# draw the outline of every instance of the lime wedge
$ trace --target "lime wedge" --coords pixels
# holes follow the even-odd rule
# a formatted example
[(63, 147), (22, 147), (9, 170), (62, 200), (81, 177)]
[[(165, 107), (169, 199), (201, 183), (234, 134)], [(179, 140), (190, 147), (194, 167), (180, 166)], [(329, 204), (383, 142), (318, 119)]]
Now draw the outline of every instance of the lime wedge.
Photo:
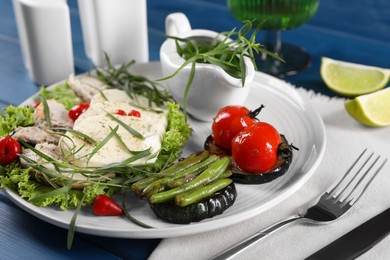
[(327, 86), (333, 91), (343, 96), (354, 97), (365, 94), (371, 93), (384, 88), (389, 80), (390, 74), (390, 70), (382, 68), (334, 60), (329, 58), (323, 57), (321, 63), (321, 68), (320, 70), (321, 76)]
[(378, 127), (382, 126), (386, 126), (390, 125), (390, 88), (386, 88), (371, 94), (362, 95), (351, 100), (345, 103), (345, 107), (348, 113), (354, 118), (361, 123), (370, 126)]

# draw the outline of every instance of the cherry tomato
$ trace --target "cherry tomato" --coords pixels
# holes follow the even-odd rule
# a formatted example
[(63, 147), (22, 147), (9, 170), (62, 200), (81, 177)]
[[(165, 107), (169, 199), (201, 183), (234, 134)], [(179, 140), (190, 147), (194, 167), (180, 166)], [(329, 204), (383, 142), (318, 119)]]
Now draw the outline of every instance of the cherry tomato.
[(16, 140), (10, 137), (11, 136), (7, 136), (0, 139), (0, 163), (6, 165), (11, 163), (17, 160), (18, 158), (18, 154), (22, 153), (22, 149), (20, 143)]
[(93, 211), (95, 215), (100, 216), (119, 216), (124, 214), (123, 209), (112, 199), (102, 194), (98, 194), (94, 200), (93, 207)]
[(90, 104), (88, 103), (83, 103), (76, 105), (69, 110), (68, 115), (73, 121), (77, 120), (78, 117), (89, 108)]
[(237, 165), (243, 170), (249, 173), (263, 173), (273, 168), (273, 167), (277, 161), (277, 153), (278, 147), (281, 142), (281, 137), (277, 130), (270, 124), (262, 122), (257, 122), (239, 132), (232, 141), (232, 156)]
[(128, 114), (128, 116), (130, 116), (141, 117), (141, 113), (139, 111), (135, 110), (131, 110)]
[(127, 115), (125, 111), (120, 109), (119, 109), (114, 113), (122, 116), (123, 116)]
[(250, 116), (250, 110), (243, 106), (227, 106), (220, 109), (217, 114), (213, 121), (212, 128), (212, 137), (215, 144), (224, 149), (229, 150), (231, 149), (231, 142), (235, 135), (239, 132), (246, 127), (255, 123), (256, 119)]

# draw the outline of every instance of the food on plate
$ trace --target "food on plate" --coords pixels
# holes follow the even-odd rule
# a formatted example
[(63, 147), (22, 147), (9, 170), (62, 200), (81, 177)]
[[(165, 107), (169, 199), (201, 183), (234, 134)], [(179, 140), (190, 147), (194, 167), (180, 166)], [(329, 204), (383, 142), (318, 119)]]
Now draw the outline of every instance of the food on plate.
[(102, 81), (95, 77), (91, 76), (86, 76), (78, 78), (77, 78), (72, 75), (71, 74), (67, 81), (71, 91), (72, 89), (80, 99), (85, 103), (89, 103), (93, 97), (101, 91), (105, 90), (110, 88), (110, 86), (106, 84)]
[(224, 149), (229, 150), (231, 149), (231, 142), (235, 135), (246, 127), (255, 123), (256, 121), (256, 117), (263, 107), (262, 106), (255, 110), (251, 111), (244, 106), (239, 106), (227, 106), (220, 109), (214, 119), (212, 125), (212, 138), (216, 144)]
[(173, 201), (169, 202), (161, 203), (154, 204), (150, 203), (151, 207), (156, 215), (156, 216), (167, 221), (179, 224), (186, 224), (192, 222), (196, 222), (222, 214), (223, 212), (234, 204), (237, 194), (236, 189), (233, 182), (227, 186), (223, 189), (219, 190), (209, 197), (197, 202), (184, 207), (177, 206)]
[(18, 158), (18, 154), (22, 153), (22, 148), (19, 142), (11, 137), (7, 136), (0, 139), (0, 164), (9, 164), (15, 162)]
[(348, 113), (355, 119), (359, 122), (365, 125), (375, 127), (382, 127), (390, 125), (390, 88), (386, 88), (371, 94), (362, 95), (346, 102), (345, 107)]
[(388, 69), (371, 66), (336, 60), (325, 57), (323, 57), (321, 63), (321, 68), (320, 70), (321, 76), (327, 86), (333, 91), (341, 95), (349, 97), (353, 97), (374, 92), (385, 87), (390, 78), (390, 70)]
[(5, 108), (4, 109), (4, 113), (0, 113), (0, 137), (3, 137), (9, 135), (9, 133), (13, 131), (19, 126), (24, 127), (26, 126), (30, 126), (34, 124), (33, 117), (33, 110), (29, 107), (16, 107), (11, 105)]
[(12, 136), (17, 140), (21, 140), (30, 144), (35, 145), (41, 143), (49, 143), (58, 144), (60, 137), (59, 135), (54, 135), (49, 131), (36, 126), (29, 126), (25, 127), (19, 127), (15, 129)]
[(41, 102), (34, 110), (33, 118), (34, 122), (34, 126), (39, 127), (43, 129), (58, 128), (65, 128), (73, 126), (73, 120), (69, 117), (68, 112), (64, 105), (53, 99), (50, 100), (46, 100), (45, 102)]
[(92, 210), (93, 208), (93, 213), (98, 216), (119, 216), (124, 214), (123, 210), (113, 199), (102, 194), (98, 194), (94, 200)]
[[(152, 175), (174, 162), (180, 155), (183, 146), (192, 132), (178, 104), (171, 101), (163, 89), (160, 93), (159, 87), (152, 82), (140, 76), (134, 76), (127, 71), (127, 66), (118, 68), (108, 67), (107, 71), (102, 70), (97, 72), (97, 76), (89, 75), (78, 77), (70, 76), (66, 83), (50, 88), (42, 88), (31, 106), (7, 107), (0, 117), (0, 137), (4, 138), (5, 154), (0, 154), (1, 172), (0, 179), (1, 185), (16, 191), (21, 197), (38, 206), (56, 205), (65, 210), (84, 205), (92, 204), (97, 196), (103, 194), (108, 197), (125, 189), (130, 189), (131, 184), (135, 181)], [(137, 93), (130, 91), (128, 87), (133, 84), (132, 81), (136, 81)], [(119, 77), (122, 83), (114, 86), (110, 85), (111, 80), (118, 81)], [(124, 111), (125, 115), (116, 112)], [(11, 144), (15, 149), (10, 151)], [(22, 148), (16, 150), (17, 145)]]
[(237, 195), (235, 183), (263, 183), (278, 177), (286, 172), (292, 160), (292, 146), (272, 125), (259, 121), (256, 117), (264, 105), (252, 111), (242, 106), (230, 106), (221, 108), (212, 125), (212, 134), (206, 142), (205, 150), (196, 152), (184, 158), (178, 158), (192, 131), (179, 105), (171, 100), (164, 90), (160, 92), (155, 84), (143, 77), (132, 75), (123, 68), (115, 68), (109, 65), (106, 70), (98, 70), (94, 76), (69, 77), (66, 83), (47, 89), (43, 87), (30, 106), (8, 107), (0, 119), (0, 142), (1, 186), (14, 190), (23, 198), (38, 206), (59, 206), (62, 210), (75, 209), (76, 216), (81, 206), (92, 205), (92, 211), (99, 216), (118, 216), (124, 214), (135, 223), (123, 203), (123, 209), (111, 198), (113, 194), (123, 192), (124, 199), (128, 188), (145, 199), (157, 217), (169, 222), (183, 224), (200, 221), (221, 214), (235, 203)]
[(133, 184), (132, 188), (138, 194), (147, 198), (150, 206), (155, 214), (160, 218), (167, 221), (180, 224), (195, 222), (221, 214), (228, 208), (234, 204), (237, 195), (234, 183), (229, 178), (231, 172), (227, 170), (230, 160), (228, 157), (220, 158), (214, 155), (210, 155), (208, 151), (202, 151), (190, 155), (152, 178), (141, 180)]
[(80, 103), (71, 108), (68, 112), (68, 116), (74, 121), (76, 121), (80, 115), (86, 111), (90, 106), (90, 103)]
[[(215, 131), (214, 127), (212, 133), (206, 140), (204, 146), (210, 153), (223, 157), (228, 157), (232, 159), (229, 168), (233, 173), (231, 177), (234, 181), (247, 184), (258, 184), (268, 182), (283, 175), (288, 169), (292, 160), (294, 146), (288, 144), (285, 136), (280, 134), (271, 124), (259, 121), (251, 116), (250, 124), (242, 123), (242, 118), (249, 117), (244, 115), (249, 110), (241, 107), (238, 109), (245, 112), (236, 113), (237, 116), (223, 124), (219, 123), (222, 121), (219, 116), (226, 114), (226, 111), (237, 111), (238, 107), (230, 107), (222, 108), (214, 120), (213, 125), (217, 125), (221, 130)], [(223, 145), (218, 144), (217, 140), (221, 140), (220, 136), (224, 136)], [(256, 116), (264, 106), (260, 106), (257, 110)], [(230, 148), (225, 144), (230, 141)], [(234, 113), (230, 112), (228, 118)]]
[(149, 194), (164, 190), (167, 186), (170, 180), (172, 179), (171, 176), (182, 177), (194, 172), (201, 171), (207, 167), (212, 162), (218, 158), (215, 157), (208, 160), (209, 153), (205, 151), (194, 153), (185, 158), (181, 160), (169, 167), (159, 172), (158, 175), (153, 175), (147, 178), (138, 181), (132, 184), (132, 190), (138, 194), (142, 196), (147, 196)]
[[(249, 173), (244, 171), (236, 164), (234, 160), (231, 160), (231, 164), (229, 166), (229, 170), (232, 172), (232, 176), (230, 178), (236, 182), (246, 184), (260, 184), (269, 182), (285, 174), (288, 170), (293, 158), (293, 149), (297, 149), (288, 143), (284, 135), (281, 135), (281, 142), (278, 147), (277, 156), (277, 160), (275, 164), (272, 168), (265, 172)], [(213, 141), (210, 135), (206, 140), (204, 145), (206, 150), (210, 151), (211, 154), (215, 154), (222, 157), (223, 156), (231, 157), (231, 151), (224, 150), (217, 146)]]
[[(143, 151), (148, 151), (150, 155), (131, 162), (131, 165), (143, 163), (143, 164), (152, 163), (157, 160), (157, 155), (161, 149), (162, 145), (162, 141), (168, 125), (167, 110), (155, 111), (150, 111), (130, 105), (132, 101), (124, 91), (116, 89), (107, 89), (96, 95), (92, 98), (88, 109), (79, 115), (74, 124), (71, 132), (67, 131), (64, 136), (60, 140), (60, 148), (63, 152), (66, 158), (70, 158), (73, 165), (84, 167), (103, 167), (110, 164), (122, 162), (130, 158), (138, 152)], [(123, 116), (116, 113), (118, 109), (128, 111), (134, 110), (138, 109), (143, 117), (131, 116)], [(95, 140), (90, 142), (86, 142), (85, 138), (78, 136), (80, 132)], [(105, 142), (101, 149), (97, 149), (104, 140)]]
[(258, 122), (247, 127), (238, 133), (232, 140), (232, 157), (236, 164), (244, 171), (250, 173), (254, 173), (265, 172), (271, 169), (275, 164), (277, 160), (277, 153), (278, 147), (281, 142), (281, 138), (277, 130), (270, 124), (262, 122)]

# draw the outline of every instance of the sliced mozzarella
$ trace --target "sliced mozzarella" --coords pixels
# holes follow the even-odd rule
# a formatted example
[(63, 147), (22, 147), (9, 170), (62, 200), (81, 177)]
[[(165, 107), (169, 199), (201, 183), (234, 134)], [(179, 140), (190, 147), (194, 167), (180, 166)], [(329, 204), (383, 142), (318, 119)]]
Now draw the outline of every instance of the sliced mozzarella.
[(146, 104), (145, 97), (137, 97), (137, 101), (130, 98), (124, 91), (116, 89), (109, 89), (95, 95), (91, 101), (89, 109), (80, 115), (78, 119), (74, 123), (75, 126), (85, 119), (89, 117), (108, 113), (115, 114), (117, 110), (122, 110), (126, 113), (128, 113), (132, 110), (136, 110), (140, 112), (142, 117), (149, 118), (149, 117), (153, 120), (157, 120), (160, 118), (159, 114), (154, 111), (148, 110), (143, 109), (139, 107), (135, 107), (133, 104), (139, 101)]
[(132, 100), (123, 90), (115, 89), (108, 89), (100, 92), (95, 95), (94, 96), (91, 101), (89, 105), (93, 107), (96, 104), (101, 102), (108, 101), (115, 103), (128, 103), (132, 101)]
[[(149, 149), (152, 155), (160, 151), (162, 141), (167, 125), (166, 113), (155, 113), (147, 111), (142, 111), (141, 118), (130, 116), (125, 116), (113, 115), (117, 118), (140, 133), (145, 138), (143, 139), (136, 137), (116, 121), (106, 114), (101, 114), (88, 117), (75, 124), (74, 129), (87, 135), (95, 140), (97, 144), (88, 143), (80, 137), (69, 132), (67, 134), (70, 138), (61, 138), (60, 144), (65, 153), (65, 156), (69, 157), (75, 165), (82, 166), (99, 167), (114, 163), (119, 163), (134, 155), (127, 150), (138, 151)], [(126, 147), (115, 137), (111, 138), (99, 151), (90, 158), (90, 155), (97, 145), (103, 141), (117, 125), (119, 127), (117, 133), (120, 138), (126, 145)], [(157, 157), (143, 158), (134, 162), (134, 164), (143, 163), (151, 163), (155, 161)], [(153, 114), (148, 117), (146, 112)]]

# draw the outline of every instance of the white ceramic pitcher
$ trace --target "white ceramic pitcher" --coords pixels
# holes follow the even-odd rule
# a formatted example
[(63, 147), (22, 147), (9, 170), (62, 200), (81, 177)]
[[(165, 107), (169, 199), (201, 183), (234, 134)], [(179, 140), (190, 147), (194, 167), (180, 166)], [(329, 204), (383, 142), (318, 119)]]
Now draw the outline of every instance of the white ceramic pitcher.
[[(197, 63), (194, 78), (188, 94), (187, 103), (187, 112), (198, 120), (205, 121), (212, 121), (219, 109), (228, 105), (242, 105), (245, 101), (249, 92), (249, 85), (253, 79), (255, 71), (251, 59), (245, 58), (246, 72), (245, 86), (242, 86), (242, 80), (231, 76), (218, 66), (206, 63)], [(198, 37), (204, 38), (204, 37), (212, 39), (218, 36), (221, 40), (225, 38), (216, 32), (202, 29), (192, 29), (188, 18), (182, 13), (173, 13), (168, 15), (165, 22), (166, 34), (172, 36), (177, 36), (181, 38)], [(162, 45), (160, 49), (160, 56), (162, 71), (164, 77), (168, 76), (174, 73), (185, 61), (177, 52), (174, 39), (167, 39)], [(166, 81), (168, 87), (176, 101), (182, 103), (186, 86), (191, 70), (191, 64), (189, 64), (174, 77)]]

